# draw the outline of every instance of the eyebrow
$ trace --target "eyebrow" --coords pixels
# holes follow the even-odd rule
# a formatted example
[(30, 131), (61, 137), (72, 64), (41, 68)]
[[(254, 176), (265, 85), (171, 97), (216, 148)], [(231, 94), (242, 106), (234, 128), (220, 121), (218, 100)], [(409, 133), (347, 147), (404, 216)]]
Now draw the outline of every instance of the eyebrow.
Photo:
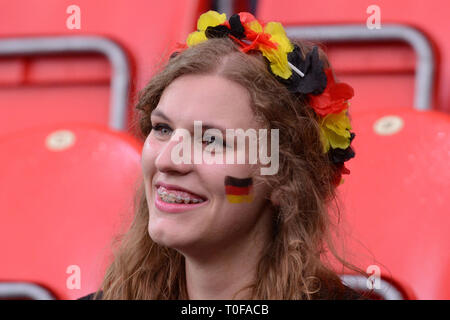
[(157, 109), (155, 109), (151, 112), (151, 116), (158, 116), (169, 122), (171, 122), (171, 120), (161, 111)]
[[(211, 124), (205, 123), (204, 124), (202, 120), (202, 131), (210, 129), (217, 129), (221, 131), (223, 135), (224, 137), (225, 135), (225, 129), (219, 126)], [(151, 116), (158, 116), (169, 122), (172, 122), (169, 117), (168, 117), (160, 110), (159, 110), (156, 109), (151, 112)], [(199, 121), (201, 121), (200, 119)]]

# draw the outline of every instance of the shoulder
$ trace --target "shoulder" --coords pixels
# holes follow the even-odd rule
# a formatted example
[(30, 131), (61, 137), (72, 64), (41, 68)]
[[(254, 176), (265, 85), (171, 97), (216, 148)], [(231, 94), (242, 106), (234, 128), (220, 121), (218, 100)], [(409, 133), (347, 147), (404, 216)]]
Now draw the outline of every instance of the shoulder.
[[(83, 296), (77, 299), (78, 300), (94, 300), (94, 295), (95, 297), (96, 292), (92, 292), (94, 293), (91, 293), (85, 296)], [(99, 294), (98, 298), (95, 300), (101, 300), (102, 298), (102, 293), (104, 292), (100, 291)]]

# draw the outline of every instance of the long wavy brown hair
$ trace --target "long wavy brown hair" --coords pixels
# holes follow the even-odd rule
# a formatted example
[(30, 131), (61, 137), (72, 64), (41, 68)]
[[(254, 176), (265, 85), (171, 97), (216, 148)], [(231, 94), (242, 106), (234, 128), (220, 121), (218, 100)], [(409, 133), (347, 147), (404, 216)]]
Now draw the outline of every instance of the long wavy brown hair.
[[(279, 205), (273, 205), (273, 237), (260, 258), (253, 284), (243, 289), (250, 289), (250, 299), (311, 299), (332, 297), (338, 297), (344, 288), (340, 279), (325, 257), (325, 252), (329, 252), (345, 267), (364, 275), (363, 271), (342, 259), (335, 248), (334, 242), (340, 211), (334, 184), (337, 169), (322, 151), (318, 121), (306, 95), (290, 93), (268, 70), (268, 64), (260, 52), (242, 53), (234, 42), (226, 37), (206, 41), (184, 51), (165, 63), (140, 93), (136, 109), (135, 123), (140, 139), (145, 140), (151, 130), (150, 112), (156, 107), (165, 88), (178, 77), (188, 74), (207, 75), (218, 75), (242, 85), (250, 93), (252, 110), (267, 129), (279, 129), (279, 172), (275, 175), (255, 176), (257, 182), (268, 184), (279, 199)], [(113, 241), (113, 257), (101, 285), (102, 299), (189, 299), (186, 288), (184, 256), (175, 250), (155, 243), (148, 234), (149, 211), (142, 182), (136, 195), (134, 216), (128, 231)], [(303, 56), (312, 50), (312, 44), (290, 39), (301, 48)], [(324, 52), (320, 49), (320, 57), (327, 67), (331, 66)]]

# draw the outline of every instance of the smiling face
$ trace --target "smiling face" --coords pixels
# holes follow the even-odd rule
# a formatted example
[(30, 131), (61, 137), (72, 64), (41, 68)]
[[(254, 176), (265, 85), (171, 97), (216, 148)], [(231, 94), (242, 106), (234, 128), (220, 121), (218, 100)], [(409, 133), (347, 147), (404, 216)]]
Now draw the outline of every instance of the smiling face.
[[(147, 137), (142, 151), (142, 165), (146, 196), (149, 209), (149, 235), (155, 242), (175, 249), (183, 253), (195, 254), (213, 252), (217, 249), (241, 245), (243, 241), (256, 241), (267, 236), (271, 229), (271, 212), (267, 210), (270, 191), (264, 184), (254, 184), (251, 188), (252, 202), (231, 202), (225, 190), (226, 177), (241, 178), (249, 178), (260, 172), (254, 168), (258, 165), (244, 164), (208, 164), (203, 161), (197, 164), (193, 161), (188, 164), (183, 163), (177, 164), (172, 161), (172, 149), (183, 140), (173, 139), (182, 129), (190, 131), (193, 139), (194, 120), (202, 121), (203, 129), (209, 126), (222, 129), (255, 129), (260, 128), (255, 119), (250, 106), (250, 97), (246, 89), (236, 83), (219, 76), (205, 75), (185, 75), (176, 79), (165, 89), (157, 107), (152, 113), (151, 120), (153, 129)], [(157, 183), (179, 187), (194, 194), (201, 196), (204, 202), (197, 204), (185, 204), (184, 208), (172, 210), (166, 207), (178, 207), (174, 204), (164, 204), (157, 194)], [(189, 193), (179, 193), (187, 202)], [(210, 141), (202, 143), (203, 151)], [(223, 143), (217, 139), (214, 143)], [(223, 133), (224, 141), (227, 136)], [(191, 200), (195, 198), (192, 194)]]

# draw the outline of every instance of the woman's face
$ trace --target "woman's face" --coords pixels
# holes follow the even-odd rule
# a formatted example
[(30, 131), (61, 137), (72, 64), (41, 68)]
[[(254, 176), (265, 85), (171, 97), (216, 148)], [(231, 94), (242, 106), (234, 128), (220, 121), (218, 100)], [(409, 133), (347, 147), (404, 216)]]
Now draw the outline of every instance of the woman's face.
[[(236, 83), (218, 76), (206, 75), (185, 75), (176, 79), (165, 89), (157, 107), (152, 113), (151, 120), (153, 129), (145, 140), (142, 156), (142, 164), (146, 195), (149, 211), (149, 220), (148, 231), (153, 241), (185, 253), (206, 254), (215, 250), (241, 244), (245, 240), (253, 241), (257, 237), (267, 235), (270, 229), (271, 217), (267, 209), (270, 192), (266, 185), (254, 184), (251, 188), (252, 201), (232, 202), (227, 195), (225, 186), (226, 176), (240, 179), (249, 178), (259, 173), (259, 164), (249, 164), (247, 156), (244, 164), (231, 164), (225, 160), (225, 152), (230, 152), (225, 147), (219, 156), (223, 156), (223, 164), (206, 163), (204, 159), (198, 164), (194, 159), (194, 146), (191, 150), (192, 160), (188, 163), (175, 163), (172, 152), (176, 145), (180, 145), (183, 140), (179, 134), (184, 129), (189, 131), (194, 145), (194, 120), (202, 122), (203, 131), (200, 139), (204, 141), (199, 145), (205, 157), (212, 154), (203, 150), (212, 142), (222, 144), (218, 136), (203, 139), (203, 133), (209, 126), (223, 130), (223, 142), (230, 145), (232, 141), (226, 141), (225, 129), (259, 129), (250, 106), (250, 97), (246, 89)], [(182, 204), (168, 204), (158, 195), (158, 191), (168, 194), (163, 199), (175, 201), (177, 195), (181, 197)], [(173, 186), (164, 189), (157, 187), (160, 183)], [(181, 188), (191, 193), (180, 193), (175, 190)], [(193, 203), (200, 195), (203, 202)], [(175, 196), (171, 198), (166, 198), (170, 194)]]

